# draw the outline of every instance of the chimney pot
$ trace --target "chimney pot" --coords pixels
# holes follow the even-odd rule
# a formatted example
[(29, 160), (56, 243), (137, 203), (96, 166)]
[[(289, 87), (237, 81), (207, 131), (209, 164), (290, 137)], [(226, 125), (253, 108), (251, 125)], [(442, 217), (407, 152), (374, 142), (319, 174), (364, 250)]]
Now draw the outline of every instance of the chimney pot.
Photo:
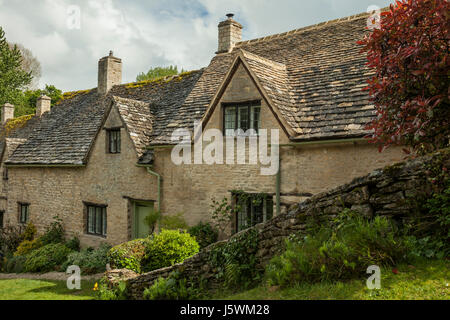
[(37, 100), (36, 105), (36, 115), (37, 117), (41, 117), (44, 113), (52, 111), (51, 110), (51, 98), (45, 95), (41, 95)]
[(7, 103), (5, 103), (1, 108), (1, 122), (3, 125), (9, 120), (14, 118), (14, 105)]
[(113, 86), (122, 84), (122, 60), (113, 56), (113, 52), (112, 49), (109, 53), (109, 55), (100, 59), (98, 65), (98, 93), (102, 95), (106, 95)]
[(235, 16), (234, 15), (233, 13), (228, 13), (226, 16), (229, 18), (227, 19), (231, 19)]

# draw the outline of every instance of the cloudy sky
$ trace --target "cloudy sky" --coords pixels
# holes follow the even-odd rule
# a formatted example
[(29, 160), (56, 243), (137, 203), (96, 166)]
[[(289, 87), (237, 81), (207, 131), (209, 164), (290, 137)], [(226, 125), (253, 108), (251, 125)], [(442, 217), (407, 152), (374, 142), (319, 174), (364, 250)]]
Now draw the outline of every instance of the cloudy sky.
[(92, 88), (97, 86), (97, 63), (99, 58), (108, 54), (109, 50), (114, 50), (114, 55), (123, 59), (123, 82), (133, 82), (139, 72), (146, 71), (151, 67), (173, 65), (189, 70), (201, 68), (207, 65), (217, 49), (217, 25), (230, 12), (235, 13), (235, 19), (244, 25), (243, 36), (244, 40), (270, 35), (329, 20), (364, 12), (371, 6), (385, 7), (394, 1), (391, 0), (200, 0), (23, 0), (0, 0), (0, 25), (5, 30), (7, 41), (22, 44), (31, 50), (41, 63), (42, 69), (41, 87), (47, 83), (55, 85), (65, 91)]

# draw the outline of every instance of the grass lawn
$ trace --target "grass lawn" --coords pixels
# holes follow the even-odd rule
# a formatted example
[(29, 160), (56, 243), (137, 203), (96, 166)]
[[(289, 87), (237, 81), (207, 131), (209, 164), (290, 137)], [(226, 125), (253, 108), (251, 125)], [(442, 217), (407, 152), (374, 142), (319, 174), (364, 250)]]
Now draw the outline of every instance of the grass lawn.
[(95, 298), (93, 288), (95, 281), (82, 281), (81, 286), (81, 290), (69, 290), (66, 285), (66, 281), (52, 281), (40, 280), (18, 279), (12, 279), (8, 280), (0, 280), (0, 300), (89, 300)]
[(263, 285), (251, 290), (220, 297), (220, 298), (230, 300), (325, 300), (329, 299), (338, 300), (414, 300), (421, 299), (444, 300), (450, 300), (450, 261), (419, 261), (411, 265), (402, 265), (397, 267), (398, 273), (394, 274), (391, 269), (382, 269), (381, 278), (381, 290), (369, 290), (366, 286), (367, 277), (365, 279), (331, 283), (326, 282), (314, 284), (301, 284), (288, 288), (279, 289), (275, 287), (269, 288)]

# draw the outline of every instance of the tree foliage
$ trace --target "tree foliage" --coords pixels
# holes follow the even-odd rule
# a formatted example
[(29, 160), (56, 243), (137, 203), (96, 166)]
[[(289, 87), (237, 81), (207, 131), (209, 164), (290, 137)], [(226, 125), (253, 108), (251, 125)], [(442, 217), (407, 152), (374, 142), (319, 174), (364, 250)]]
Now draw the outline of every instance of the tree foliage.
[(22, 69), (23, 58), (19, 49), (15, 44), (11, 49), (5, 38), (5, 33), (0, 26), (0, 105), (7, 103), (16, 103), (21, 94), (21, 90), (31, 83), (32, 77), (31, 72), (27, 72)]
[(375, 105), (377, 117), (366, 129), (372, 130), (371, 141), (378, 144), (380, 151), (391, 145), (404, 145), (408, 147), (405, 152), (425, 153), (447, 146), (449, 142), (450, 133), (449, 82), (449, 57), (450, 3), (445, 0), (401, 0), (390, 6), (389, 10), (381, 14), (380, 28), (374, 30), (358, 43), (363, 46), (362, 51), (368, 54), (368, 67), (374, 70), (375, 76), (368, 81), (368, 90)]
[(53, 107), (56, 103), (62, 99), (63, 95), (61, 90), (57, 88), (53, 85), (46, 85), (44, 89), (30, 90), (23, 91), (18, 97), (16, 106), (15, 111), (15, 116), (18, 117), (24, 115), (31, 114), (35, 113), (36, 105), (37, 100), (40, 96), (45, 95), (51, 98), (51, 106)]
[[(176, 66), (171, 66), (167, 67), (156, 67), (152, 68), (146, 73), (141, 73), (137, 76), (136, 81), (144, 81), (151, 80), (167, 76), (175, 75), (179, 74), (178, 67)], [(183, 70), (182, 69), (181, 73), (185, 71)]]
[(27, 86), (30, 90), (37, 89), (39, 82), (40, 77), (41, 79), (42, 70), (41, 65), (39, 61), (33, 54), (31, 50), (18, 43), (16, 44), (10, 44), (9, 45), (11, 49), (16, 45), (20, 52), (22, 57), (22, 61), (21, 65), (22, 69), (26, 72), (31, 73), (32, 79), (29, 85)]

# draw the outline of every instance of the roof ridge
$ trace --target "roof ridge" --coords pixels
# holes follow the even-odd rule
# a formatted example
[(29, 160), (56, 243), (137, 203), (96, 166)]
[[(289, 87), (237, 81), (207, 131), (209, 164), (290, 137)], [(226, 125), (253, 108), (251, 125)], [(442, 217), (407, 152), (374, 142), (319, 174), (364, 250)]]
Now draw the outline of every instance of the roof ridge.
[(241, 51), (245, 58), (248, 58), (259, 61), (259, 62), (273, 66), (283, 70), (287, 70), (287, 69), (286, 65), (269, 59), (250, 52), (246, 50), (240, 48), (237, 50)]
[(178, 79), (181, 77), (193, 74), (201, 71), (205, 68), (200, 68), (202, 69), (198, 69), (184, 72), (174, 75), (169, 75), (152, 79), (139, 81), (132, 82), (120, 84), (116, 86), (124, 86), (129, 88), (133, 88), (142, 86), (154, 83), (169, 82)]
[(111, 95), (111, 97), (114, 101), (115, 102), (122, 103), (129, 102), (138, 103), (144, 105), (150, 105), (148, 104), (150, 103), (139, 100), (130, 98), (123, 97), (116, 95)]
[[(338, 23), (351, 21), (363, 18), (364, 17), (369, 17), (370, 13), (365, 12), (354, 15), (346, 17), (330, 20), (312, 25), (299, 28), (295, 29), (285, 32), (262, 37), (249, 40), (241, 41), (236, 43), (237, 50), (242, 45), (257, 43), (267, 40), (277, 39), (286, 36), (316, 29), (332, 24), (336, 24)], [(380, 10), (386, 9), (385, 7)]]

